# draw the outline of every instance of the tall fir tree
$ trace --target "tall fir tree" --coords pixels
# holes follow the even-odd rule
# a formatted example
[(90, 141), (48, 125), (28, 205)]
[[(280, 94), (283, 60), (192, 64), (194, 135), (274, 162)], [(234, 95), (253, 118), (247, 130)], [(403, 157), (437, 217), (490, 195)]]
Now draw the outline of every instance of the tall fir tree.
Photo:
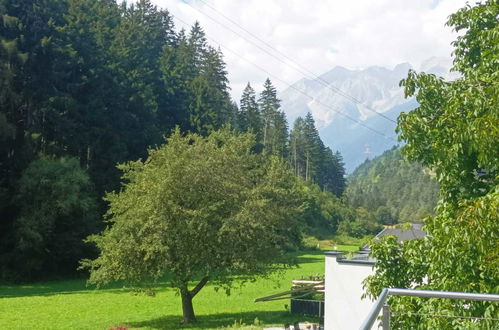
[(180, 127), (183, 131), (187, 131), (191, 129), (190, 120), (190, 107), (192, 96), (190, 85), (197, 73), (197, 68), (192, 64), (193, 53), (190, 49), (185, 30), (182, 28), (176, 36), (176, 41), (173, 47), (164, 47), (162, 55), (160, 59), (160, 68), (162, 75), (163, 91), (168, 96), (166, 99), (166, 108), (168, 112), (158, 114), (162, 117), (164, 122), (171, 122)]
[(317, 179), (318, 184), (320, 185), (322, 189), (329, 191), (339, 197), (342, 195), (346, 188), (345, 170), (344, 165), (343, 159), (339, 151), (334, 152), (327, 146), (322, 152), (321, 162), (319, 164), (319, 169)]
[(264, 88), (260, 95), (258, 102), (262, 119), (262, 134), (264, 153), (275, 155), (282, 157), (287, 157), (287, 149), (288, 129), (285, 114), (280, 109), (280, 101), (277, 97), (277, 93), (275, 88), (268, 77), (264, 84)]
[(319, 171), (319, 165), (322, 160), (324, 145), (320, 138), (317, 130), (315, 126), (315, 122), (310, 112), (308, 112), (304, 119), (300, 117), (296, 120), (291, 136), (290, 144), (292, 149), (291, 152), (292, 156), (291, 157), (297, 174), (306, 180), (312, 180), (317, 182), (317, 179)]
[(261, 116), (256, 99), (256, 94), (254, 90), (249, 83), (248, 83), (243, 92), (240, 102), (240, 106), (238, 116), (238, 125), (241, 131), (251, 131), (255, 134), (257, 139), (257, 143), (262, 143), (262, 120)]
[(342, 194), (346, 186), (344, 166), (340, 152), (333, 153), (330, 148), (325, 147), (320, 137), (311, 113), (307, 113), (305, 119), (300, 117), (295, 121), (293, 129), (290, 134), (290, 150), (289, 165), (293, 168), (296, 175), (301, 177), (307, 181), (312, 181), (316, 183), (323, 189), (331, 192), (337, 196)]
[(192, 130), (201, 134), (206, 135), (211, 131), (219, 128), (228, 122), (234, 121), (235, 115), (235, 110), (230, 98), (227, 74), (221, 51), (207, 45), (205, 34), (197, 21), (192, 28), (188, 40), (188, 55), (190, 55), (190, 65), (194, 65), (195, 75), (190, 84), (190, 88), (192, 95), (189, 107), (189, 119)]
[(295, 121), (292, 129), (290, 133), (290, 139), (289, 143), (290, 149), (289, 165), (293, 168), (295, 175), (304, 178), (305, 174), (304, 172), (306, 167), (305, 160), (304, 151), (305, 141), (303, 131), (304, 122), (302, 117), (298, 117)]
[(306, 166), (306, 170), (305, 177), (307, 180), (313, 178), (317, 183), (320, 169), (320, 164), (324, 157), (323, 153), (325, 148), (317, 130), (315, 126), (315, 122), (311, 113), (309, 111), (305, 117), (303, 126), (305, 138), (305, 148)]

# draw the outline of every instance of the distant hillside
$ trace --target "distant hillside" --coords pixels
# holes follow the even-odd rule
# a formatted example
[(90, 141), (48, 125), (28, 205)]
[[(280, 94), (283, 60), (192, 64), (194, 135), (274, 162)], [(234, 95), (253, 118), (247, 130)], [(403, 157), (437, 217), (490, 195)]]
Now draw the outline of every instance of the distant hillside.
[[(311, 112), (314, 118), (321, 137), (326, 145), (335, 151), (340, 151), (344, 159), (347, 172), (350, 173), (366, 159), (366, 150), (371, 157), (379, 155), (396, 144), (395, 122), (401, 111), (408, 112), (417, 107), (417, 102), (413, 99), (405, 99), (403, 90), (399, 85), (400, 80), (406, 77), (409, 69), (414, 68), (409, 63), (402, 63), (391, 69), (380, 67), (369, 67), (362, 70), (351, 70), (338, 66), (320, 76), (319, 79), (302, 79), (289, 88), (278, 94), (282, 102), (281, 104), (291, 126), (298, 116), (304, 116), (307, 112)], [(450, 74), (451, 60), (446, 58), (439, 58), (433, 57), (423, 62), (418, 70), (443, 76), (448, 79), (454, 78), (456, 74)], [(361, 125), (367, 126), (385, 135), (385, 137), (366, 128)], [(338, 111), (361, 123), (357, 123), (338, 113)], [(350, 98), (339, 95), (337, 89), (347, 94)], [(394, 121), (387, 120), (374, 112), (380, 113)], [(309, 97), (297, 91), (297, 89), (306, 93)], [(351, 96), (361, 103), (352, 101)]]
[(377, 218), (385, 218), (386, 225), (395, 222), (419, 221), (426, 216), (433, 213), (436, 203), (439, 198), (438, 191), (439, 189), (435, 179), (431, 177), (430, 173), (418, 163), (406, 161), (402, 156), (399, 148), (394, 148), (385, 152), (380, 156), (366, 161), (357, 168), (349, 178), (346, 193), (347, 202), (355, 207), (363, 207), (377, 214)]

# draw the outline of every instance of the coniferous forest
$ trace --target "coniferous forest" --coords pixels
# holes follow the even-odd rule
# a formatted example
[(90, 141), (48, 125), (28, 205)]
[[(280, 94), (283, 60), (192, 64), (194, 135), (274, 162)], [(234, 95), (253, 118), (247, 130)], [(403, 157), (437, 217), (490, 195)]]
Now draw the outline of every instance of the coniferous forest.
[(323, 145), (311, 114), (297, 120), (290, 133), (274, 87), (269, 79), (264, 82), (263, 90), (258, 96), (248, 82), (238, 107), (231, 97), (222, 51), (209, 45), (201, 26), (196, 22), (189, 31), (176, 29), (169, 11), (157, 9), (149, 0), (141, 0), (134, 4), (119, 4), (112, 0), (52, 0), (28, 1), (0, 0), (0, 273), (3, 278), (28, 278), (73, 273), (81, 258), (95, 254), (94, 248), (82, 240), (90, 234), (97, 233), (105, 227), (102, 218), (108, 207), (103, 198), (107, 192), (120, 189), (120, 172), (116, 164), (146, 158), (148, 149), (162, 144), (174, 128), (206, 136), (211, 132), (226, 126), (237, 132), (252, 132), (256, 137), (255, 152), (284, 159), (291, 170), (307, 184), (312, 195), (307, 204), (304, 226), (309, 231), (318, 226), (333, 234), (343, 217), (335, 209), (343, 205), (338, 198), (345, 188), (344, 169), (341, 156)]

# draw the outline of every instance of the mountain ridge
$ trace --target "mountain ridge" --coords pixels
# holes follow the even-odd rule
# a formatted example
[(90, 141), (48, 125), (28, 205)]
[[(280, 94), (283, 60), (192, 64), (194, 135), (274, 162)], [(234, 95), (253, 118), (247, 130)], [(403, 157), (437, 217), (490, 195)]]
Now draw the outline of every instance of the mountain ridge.
[[(326, 145), (342, 154), (346, 165), (346, 169), (349, 174), (368, 157), (372, 158), (397, 144), (397, 137), (395, 132), (396, 120), (400, 112), (408, 112), (417, 107), (417, 102), (412, 98), (406, 99), (399, 81), (407, 76), (408, 70), (415, 68), (409, 63), (405, 62), (396, 65), (392, 69), (380, 66), (371, 66), (363, 69), (353, 70), (341, 66), (337, 66), (313, 79), (302, 78), (290, 87), (280, 93), (281, 104), (291, 126), (298, 116), (303, 117), (307, 112), (311, 112), (316, 122), (321, 137)], [(455, 79), (456, 75), (450, 72), (452, 63), (450, 58), (431, 57), (421, 63), (420, 69), (428, 73), (433, 73), (448, 79)]]

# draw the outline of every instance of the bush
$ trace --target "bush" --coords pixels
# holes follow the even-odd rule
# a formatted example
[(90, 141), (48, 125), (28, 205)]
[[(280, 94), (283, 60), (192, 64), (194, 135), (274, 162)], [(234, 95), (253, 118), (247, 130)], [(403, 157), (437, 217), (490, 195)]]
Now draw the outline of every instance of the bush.
[[(14, 200), (20, 211), (19, 216), (15, 219), (13, 228), (14, 244), (13, 250), (8, 254), (6, 263), (3, 267), (9, 269), (8, 273), (16, 275), (25, 279), (31, 279), (53, 274), (66, 274), (76, 271), (79, 259), (89, 253), (89, 247), (84, 244), (83, 239), (97, 230), (97, 213), (93, 187), (87, 174), (80, 166), (78, 160), (74, 158), (57, 158), (41, 157), (32, 162), (22, 174)], [(7, 273), (5, 268), (2, 273)]]
[(312, 251), (317, 250), (320, 248), (319, 243), (320, 243), (318, 239), (316, 237), (312, 236), (304, 235), (302, 239), (303, 250)]
[(392, 212), (389, 207), (385, 206), (380, 206), (376, 211), (376, 219), (378, 223), (385, 225), (392, 225), (396, 223), (397, 223), (397, 219), (393, 216)]
[(355, 221), (345, 221), (341, 222), (338, 229), (338, 233), (341, 234), (357, 238), (361, 238), (367, 235), (373, 235), (378, 233), (382, 228), (377, 222), (374, 215), (363, 208), (358, 208), (356, 211), (356, 217)]

